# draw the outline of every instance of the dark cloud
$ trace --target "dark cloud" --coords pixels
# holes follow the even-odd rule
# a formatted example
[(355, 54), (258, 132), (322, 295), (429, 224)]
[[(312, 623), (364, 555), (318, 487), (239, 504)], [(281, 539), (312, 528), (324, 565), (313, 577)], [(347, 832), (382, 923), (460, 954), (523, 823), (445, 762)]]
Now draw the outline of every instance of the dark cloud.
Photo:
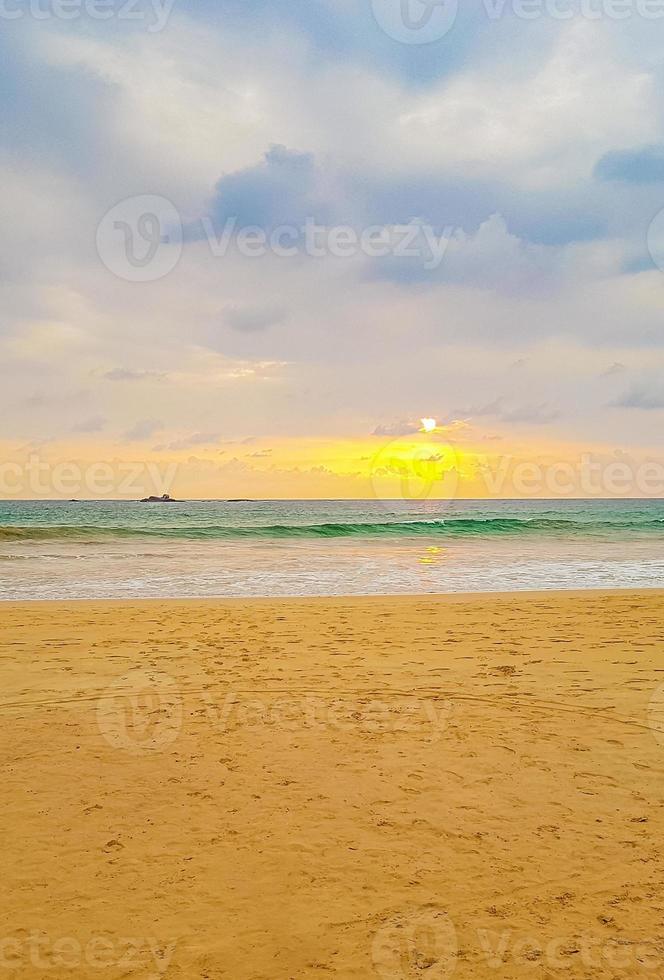
[(263, 331), (284, 321), (286, 315), (284, 309), (269, 307), (244, 307), (240, 308), (229, 308), (224, 313), (224, 322), (233, 329), (241, 333), (250, 333)]
[(85, 70), (47, 64), (35, 44), (34, 23), (25, 17), (20, 23), (5, 20), (0, 35), (0, 87), (3, 93), (3, 109), (0, 119), (0, 142), (5, 146), (10, 146), (15, 157), (29, 159), (34, 167), (51, 165), (77, 175), (93, 175), (103, 159), (102, 149), (107, 139), (103, 120), (112, 103), (113, 87), (98, 76), (93, 76)]
[(153, 419), (138, 420), (135, 425), (124, 434), (123, 438), (127, 441), (131, 442), (136, 441), (141, 441), (150, 438), (163, 428), (163, 422)]
[(520, 406), (505, 412), (501, 412), (500, 418), (506, 422), (537, 424), (546, 424), (556, 420), (560, 417), (560, 412), (552, 408), (545, 403), (540, 404)]
[(664, 386), (659, 385), (639, 384), (634, 384), (621, 396), (611, 403), (611, 407), (615, 407), (644, 410), (649, 411), (664, 409)]
[(635, 150), (628, 150), (612, 151), (604, 155), (595, 166), (594, 174), (596, 178), (605, 181), (619, 181), (634, 184), (644, 184), (664, 182), (664, 145), (653, 145)]
[(489, 403), (472, 406), (465, 409), (455, 409), (453, 415), (469, 418), (478, 418), (491, 417), (506, 422), (536, 424), (546, 424), (560, 417), (560, 413), (556, 410), (545, 404), (525, 405), (512, 407), (506, 406), (504, 397), (500, 397)]
[(106, 426), (108, 420), (104, 417), (99, 415), (79, 422), (72, 427), (72, 432), (87, 433), (94, 433), (102, 431)]
[[(243, 228), (259, 228), (267, 232), (279, 226), (302, 228), (308, 218), (323, 226), (330, 222), (329, 190), (323, 188), (322, 175), (312, 154), (296, 151), (281, 145), (274, 145), (265, 155), (263, 160), (256, 166), (222, 177), (217, 184), (216, 193), (207, 215), (217, 236), (221, 237), (227, 227), (233, 234)], [(201, 240), (207, 236), (202, 220), (191, 222), (185, 233), (188, 240)]]
[(219, 433), (206, 433), (198, 432), (191, 435), (175, 441), (169, 444), (166, 448), (173, 451), (177, 451), (192, 448), (198, 446), (210, 445), (211, 446), (215, 445), (220, 441), (220, 437)]
[(501, 413), (504, 399), (498, 398), (487, 404), (472, 405), (469, 407), (461, 409), (454, 409), (452, 414), (457, 418), (474, 418), (492, 416), (499, 416)]

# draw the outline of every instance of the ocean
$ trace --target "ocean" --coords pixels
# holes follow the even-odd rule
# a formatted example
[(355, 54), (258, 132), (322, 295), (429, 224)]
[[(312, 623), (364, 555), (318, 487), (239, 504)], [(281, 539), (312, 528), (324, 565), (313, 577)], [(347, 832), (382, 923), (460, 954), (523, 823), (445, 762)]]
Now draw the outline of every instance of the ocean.
[(366, 501), (202, 501), (162, 504), (109, 501), (0, 501), (0, 599), (280, 596), (514, 591), (518, 590), (664, 587), (664, 500), (408, 501)]

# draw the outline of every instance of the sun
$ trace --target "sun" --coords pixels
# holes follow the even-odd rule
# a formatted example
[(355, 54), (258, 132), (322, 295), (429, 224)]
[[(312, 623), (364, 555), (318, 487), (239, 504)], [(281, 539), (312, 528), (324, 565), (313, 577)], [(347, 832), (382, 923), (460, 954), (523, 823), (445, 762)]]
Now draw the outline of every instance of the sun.
[(437, 425), (436, 419), (432, 418), (421, 418), (422, 427), (422, 431), (429, 433), (433, 432), (436, 429)]

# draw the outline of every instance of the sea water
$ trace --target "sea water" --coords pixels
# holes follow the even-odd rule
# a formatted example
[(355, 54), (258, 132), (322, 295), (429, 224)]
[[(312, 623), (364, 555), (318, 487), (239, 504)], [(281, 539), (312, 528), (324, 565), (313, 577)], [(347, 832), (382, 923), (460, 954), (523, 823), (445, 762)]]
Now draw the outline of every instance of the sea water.
[(281, 501), (243, 502), (207, 501), (159, 504), (112, 501), (61, 502), (57, 501), (0, 502), (0, 599), (337, 595), (606, 588), (664, 587), (664, 500), (524, 501)]

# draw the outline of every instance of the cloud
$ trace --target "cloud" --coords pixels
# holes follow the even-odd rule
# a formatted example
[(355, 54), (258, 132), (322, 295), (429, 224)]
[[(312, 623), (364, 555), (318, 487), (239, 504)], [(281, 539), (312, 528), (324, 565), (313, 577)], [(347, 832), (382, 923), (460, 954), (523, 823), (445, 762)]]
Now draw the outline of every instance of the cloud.
[(422, 427), (421, 421), (414, 422), (406, 420), (403, 420), (398, 422), (378, 425), (373, 431), (373, 436), (390, 437), (399, 437), (419, 432)]
[[(215, 196), (209, 210), (209, 217), (218, 236), (222, 235), (227, 222), (230, 231), (257, 226), (266, 231), (281, 226), (302, 227), (309, 218), (320, 224), (327, 224), (330, 218), (329, 189), (325, 187), (323, 175), (317, 166), (313, 154), (296, 151), (281, 145), (274, 145), (264, 155), (263, 160), (254, 166), (222, 177), (217, 183)], [(186, 235), (190, 240), (204, 237), (204, 229), (199, 221), (188, 226)]]
[(602, 372), (600, 376), (604, 378), (619, 375), (625, 373), (627, 369), (625, 365), (621, 362), (614, 362)]
[(416, 237), (409, 247), (410, 257), (404, 258), (395, 252), (387, 258), (374, 259), (370, 266), (372, 276), (402, 283), (440, 281), (473, 286), (480, 289), (522, 294), (527, 293), (548, 292), (561, 282), (565, 274), (565, 249), (537, 244), (522, 239), (510, 230), (503, 214), (491, 214), (472, 235), (460, 228), (437, 230), (429, 228)]
[(211, 446), (215, 445), (220, 441), (220, 437), (219, 433), (211, 433), (197, 432), (188, 436), (170, 443), (166, 448), (173, 451), (178, 451), (200, 446)]
[(560, 412), (552, 408), (545, 403), (542, 404), (524, 405), (502, 413), (501, 420), (508, 422), (534, 424), (536, 425), (547, 424), (554, 421), (560, 417)]
[(10, 146), (16, 159), (25, 161), (26, 165), (50, 166), (59, 171), (94, 179), (103, 163), (103, 147), (106, 142), (103, 120), (112, 103), (112, 87), (99, 75), (88, 74), (83, 85), (78, 71), (67, 64), (55, 63), (46, 55), (47, 47), (39, 43), (41, 25), (24, 18), (21, 24), (5, 20), (0, 38), (0, 86), (5, 94), (0, 138), (5, 146)]
[(151, 379), (156, 380), (161, 380), (166, 376), (162, 373), (150, 370), (137, 370), (122, 368), (116, 368), (106, 372), (101, 376), (105, 379), (113, 382), (136, 381)]
[(503, 397), (499, 397), (491, 402), (470, 407), (464, 410), (455, 410), (454, 414), (470, 418), (492, 417), (510, 423), (546, 424), (555, 420), (561, 416), (559, 412), (545, 404), (534, 404), (511, 407), (507, 406)]
[[(65, 436), (103, 410), (109, 431), (144, 436), (155, 417), (175, 446), (213, 435), (234, 442), (250, 431), (272, 438), (366, 431), (366, 418), (394, 420), (375, 427), (377, 435), (393, 438), (418, 432), (423, 406), (467, 405), (466, 415), (507, 422), (550, 420), (555, 438), (604, 439), (609, 415), (612, 437), (626, 445), (659, 440), (658, 414), (643, 412), (637, 428), (630, 413), (608, 412), (601, 371), (613, 362), (664, 373), (660, 272), (644, 263), (646, 223), (661, 209), (660, 148), (664, 146), (664, 119), (660, 113), (658, 35), (641, 17), (622, 23), (541, 17), (530, 23), (509, 14), (488, 22), (484, 3), (462, 5), (450, 36), (427, 47), (400, 45), (379, 29), (368, 4), (339, 0), (294, 3), (290, 0), (182, 0), (168, 29), (154, 36), (123, 22), (107, 24), (5, 23), (0, 40), (0, 76), (7, 106), (0, 125), (0, 220), (8, 232), (0, 243), (0, 434), (28, 441)], [(214, 257), (199, 225), (206, 213), (218, 224), (233, 215), (240, 224), (299, 224), (305, 217), (362, 228), (418, 220), (454, 232), (439, 268), (425, 271), (416, 259), (243, 258), (235, 248)], [(147, 192), (171, 199), (190, 232), (179, 268), (155, 283), (125, 283), (101, 263), (94, 244), (99, 219), (117, 202)], [(103, 403), (57, 400), (24, 405), (25, 393), (80, 392), (102, 378)], [(554, 419), (551, 403), (576, 407)], [(656, 401), (656, 386), (648, 386), (640, 401)], [(507, 375), (517, 359), (528, 363)], [(495, 391), (510, 393), (497, 405)]]
[(498, 398), (485, 404), (472, 405), (464, 409), (454, 409), (452, 414), (457, 417), (466, 418), (474, 418), (490, 416), (497, 416), (501, 414), (504, 398)]
[(284, 321), (286, 315), (284, 310), (277, 307), (253, 307), (235, 308), (231, 307), (224, 312), (224, 322), (233, 329), (241, 333), (249, 333), (260, 332)]
[(81, 421), (77, 423), (72, 427), (72, 431), (83, 433), (94, 433), (102, 431), (106, 427), (108, 420), (104, 417), (99, 415)]
[(605, 181), (620, 181), (636, 184), (660, 183), (664, 181), (664, 144), (645, 147), (637, 150), (611, 151), (604, 155), (595, 166), (594, 174), (596, 178)]
[(129, 430), (125, 433), (123, 438), (127, 441), (131, 442), (136, 441), (142, 441), (150, 438), (163, 428), (163, 423), (154, 419), (144, 419), (139, 421)]
[(616, 407), (649, 411), (664, 409), (664, 387), (660, 384), (634, 384), (621, 396), (610, 404), (612, 407)]

